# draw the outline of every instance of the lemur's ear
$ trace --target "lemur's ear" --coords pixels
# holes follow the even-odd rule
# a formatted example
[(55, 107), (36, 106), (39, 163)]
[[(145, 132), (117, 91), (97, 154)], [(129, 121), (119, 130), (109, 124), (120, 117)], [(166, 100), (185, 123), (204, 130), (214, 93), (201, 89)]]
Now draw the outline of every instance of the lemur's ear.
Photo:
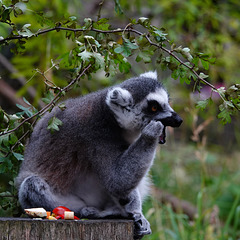
[(155, 70), (156, 71), (151, 71), (141, 74), (140, 77), (150, 78), (153, 79), (157, 80), (158, 76), (157, 75), (157, 71)]

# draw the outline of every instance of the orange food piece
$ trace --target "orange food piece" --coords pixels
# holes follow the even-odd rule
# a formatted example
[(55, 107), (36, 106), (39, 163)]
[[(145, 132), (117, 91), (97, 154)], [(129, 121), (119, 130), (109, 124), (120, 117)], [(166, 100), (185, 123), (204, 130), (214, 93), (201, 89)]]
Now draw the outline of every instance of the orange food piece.
[(46, 212), (47, 214), (46, 218), (48, 219), (51, 215), (51, 212), (49, 211)]

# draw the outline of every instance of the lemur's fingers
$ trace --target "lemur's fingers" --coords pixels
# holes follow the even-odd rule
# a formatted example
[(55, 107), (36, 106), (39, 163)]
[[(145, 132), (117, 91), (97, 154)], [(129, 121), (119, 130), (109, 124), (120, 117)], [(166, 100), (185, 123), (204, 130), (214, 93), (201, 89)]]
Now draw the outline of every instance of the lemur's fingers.
[(142, 134), (148, 138), (152, 138), (155, 139), (161, 136), (162, 132), (163, 132), (164, 126), (160, 121), (155, 121), (153, 120), (143, 129)]

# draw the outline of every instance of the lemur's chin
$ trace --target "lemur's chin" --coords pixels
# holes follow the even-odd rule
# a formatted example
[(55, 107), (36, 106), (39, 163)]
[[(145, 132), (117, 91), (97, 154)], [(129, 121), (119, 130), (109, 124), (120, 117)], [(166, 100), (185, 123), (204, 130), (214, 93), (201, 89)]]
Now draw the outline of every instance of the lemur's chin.
[(162, 133), (159, 138), (159, 144), (164, 144), (166, 141), (166, 126), (164, 126)]

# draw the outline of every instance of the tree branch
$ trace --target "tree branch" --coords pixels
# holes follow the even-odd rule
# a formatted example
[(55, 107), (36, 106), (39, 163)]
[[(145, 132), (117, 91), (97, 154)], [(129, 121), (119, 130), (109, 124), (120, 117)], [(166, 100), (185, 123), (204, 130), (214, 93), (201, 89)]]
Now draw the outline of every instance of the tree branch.
[(170, 203), (172, 207), (175, 212), (182, 212), (185, 214), (192, 220), (196, 217), (197, 212), (197, 208), (189, 202), (184, 200), (182, 200), (165, 191), (159, 189), (155, 187), (152, 188), (152, 193), (154, 197), (163, 203), (163, 204)]
[(30, 117), (25, 119), (16, 127), (15, 128), (5, 132), (0, 133), (0, 136), (4, 135), (9, 134), (15, 131), (20, 127), (26, 122), (27, 122), (35, 117), (43, 115), (46, 111), (60, 99), (63, 92), (66, 92), (70, 90), (73, 84), (77, 82), (91, 66), (91, 64), (90, 64), (85, 68), (84, 68), (82, 72), (78, 74), (78, 76), (74, 79), (65, 87), (59, 91), (49, 104), (48, 104), (44, 107), (38, 112)]
[[(146, 34), (139, 31), (135, 29), (133, 29), (131, 24), (128, 24), (124, 29), (118, 28), (119, 29), (107, 30), (101, 30), (93, 28), (89, 29), (74, 29), (65, 27), (57, 26), (53, 28), (42, 30), (36, 33), (34, 36), (38, 36), (52, 31), (57, 31), (61, 30), (66, 31), (71, 31), (75, 33), (78, 32), (82, 32), (91, 30), (92, 31), (107, 34), (111, 33), (113, 34), (118, 33), (131, 32), (136, 34), (140, 36), (144, 36), (150, 44), (151, 45), (162, 50), (177, 60), (179, 63), (187, 68), (197, 77), (198, 81), (200, 81), (204, 83), (216, 91), (217, 91), (217, 88), (201, 77), (199, 75), (193, 68), (185, 63), (177, 56), (170, 50), (169, 50), (161, 45), (158, 44), (153, 42), (152, 41)], [(0, 40), (0, 45), (6, 42), (11, 40), (18, 39), (29, 38), (25, 36), (18, 35)]]

